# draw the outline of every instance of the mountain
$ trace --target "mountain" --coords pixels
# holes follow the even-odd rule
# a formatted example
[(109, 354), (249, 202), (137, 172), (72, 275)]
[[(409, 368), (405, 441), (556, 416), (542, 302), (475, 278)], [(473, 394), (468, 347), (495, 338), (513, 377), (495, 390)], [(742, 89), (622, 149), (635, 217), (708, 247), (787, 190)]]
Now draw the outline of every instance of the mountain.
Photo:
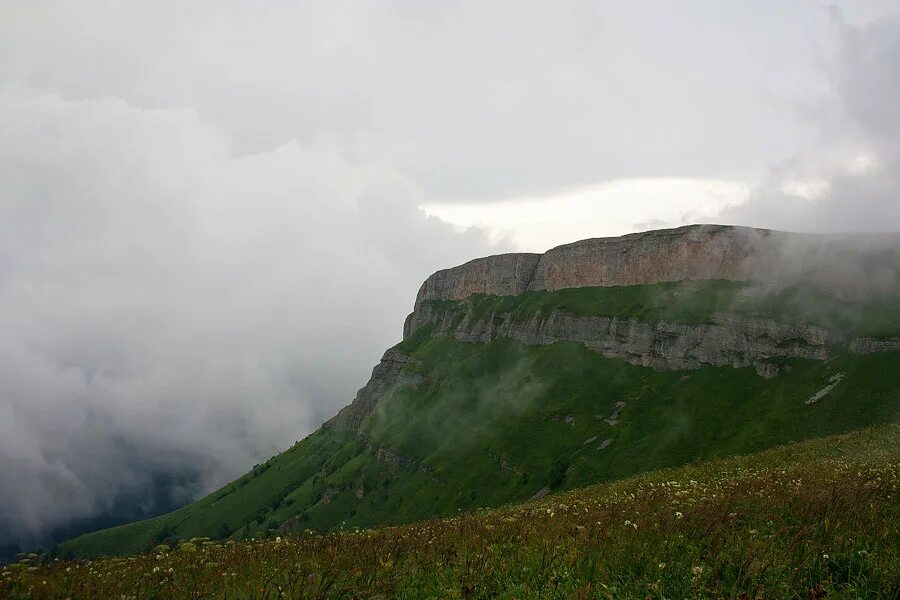
[(78, 556), (133, 553), (162, 542), (199, 536), (249, 538), (307, 529), (323, 531), (401, 523), (499, 505), (657, 469), (752, 452), (786, 443), (900, 420), (900, 238), (896, 236), (818, 236), (709, 225), (574, 242), (541, 254), (507, 254), (480, 259), (435, 273), (423, 283), (399, 344), (388, 350), (352, 403), (308, 437), (221, 489), (181, 509), (156, 518), (84, 535), (61, 545), (62, 554)]

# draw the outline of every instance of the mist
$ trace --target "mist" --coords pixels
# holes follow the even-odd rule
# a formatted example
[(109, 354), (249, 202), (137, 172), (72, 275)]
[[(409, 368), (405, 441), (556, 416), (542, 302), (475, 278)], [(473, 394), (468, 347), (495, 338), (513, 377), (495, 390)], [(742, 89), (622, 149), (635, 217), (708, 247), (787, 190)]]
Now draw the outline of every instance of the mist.
[(745, 202), (708, 217), (719, 222), (793, 231), (822, 232), (900, 232), (900, 116), (895, 108), (900, 102), (900, 14), (894, 13), (864, 26), (851, 26), (839, 9), (831, 8), (830, 19), (837, 43), (835, 53), (821, 65), (830, 89), (827, 100), (808, 115), (820, 129), (819, 143), (778, 163)]
[[(418, 206), (496, 204), (516, 223), (511, 197), (550, 199), (576, 187), (601, 188), (614, 181), (712, 181), (752, 193), (747, 201), (702, 220), (813, 232), (899, 230), (900, 102), (900, 24), (891, 2), (733, 4), (727, 11), (720, 2), (598, 4), (591, 2), (427, 5), (400, 2), (300, 3), (61, 1), (3, 2), (0, 14), (0, 550), (43, 546), (78, 531), (159, 513), (209, 492), (301, 438), (350, 402), (386, 348), (397, 342), (419, 285), (432, 271), (515, 248), (506, 236), (452, 226), (419, 210)], [(696, 216), (698, 203), (675, 196), (670, 214)], [(896, 287), (896, 275), (866, 266), (865, 279)], [(621, 207), (610, 206), (608, 222), (625, 223)], [(804, 270), (785, 260), (785, 268), (799, 278)]]
[(0, 541), (23, 547), (44, 542), (52, 529), (109, 511), (126, 500), (141, 502), (125, 511), (131, 517), (178, 505), (224, 483), (308, 433), (351, 399), (386, 345), (397, 342), (419, 284), (437, 264), (452, 264), (491, 250), (478, 231), (460, 234), (415, 209), (419, 192), (412, 183), (392, 171), (355, 163), (327, 144), (307, 149), (293, 142), (264, 153), (237, 157), (230, 153), (229, 140), (189, 110), (146, 110), (113, 100), (70, 100), (24, 88), (0, 93), (0, 177), (4, 192), (0, 199), (0, 331), (0, 527)]

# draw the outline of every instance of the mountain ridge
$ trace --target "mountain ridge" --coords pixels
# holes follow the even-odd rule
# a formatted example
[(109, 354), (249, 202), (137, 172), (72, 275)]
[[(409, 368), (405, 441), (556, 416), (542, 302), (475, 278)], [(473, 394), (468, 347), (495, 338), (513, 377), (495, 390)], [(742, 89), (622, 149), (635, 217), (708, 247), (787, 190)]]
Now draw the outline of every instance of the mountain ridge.
[[(477, 258), (457, 266), (439, 270), (428, 277), (419, 288), (413, 310), (404, 322), (404, 338), (408, 338), (421, 323), (420, 310), (425, 301), (462, 300), (474, 294), (517, 296), (529, 291), (551, 291), (581, 287), (628, 286), (690, 280), (756, 281), (776, 285), (787, 285), (802, 280), (816, 283), (843, 297), (863, 297), (875, 288), (896, 290), (900, 282), (900, 235), (826, 234), (795, 233), (727, 225), (699, 224), (676, 228), (634, 233), (615, 237), (585, 239), (555, 247), (543, 253), (507, 253)], [(882, 265), (883, 254), (893, 260), (893, 267)]]
[(872, 240), (856, 236), (812, 236), (724, 226), (701, 225), (613, 238), (583, 240), (540, 254), (510, 254), (487, 257), (436, 272), (422, 283), (400, 343), (387, 351), (353, 401), (306, 438), (225, 487), (171, 514), (79, 537), (63, 545), (63, 552), (80, 556), (138, 551), (150, 544), (201, 535), (240, 539), (306, 529), (329, 531), (349, 525), (370, 526), (400, 523), (526, 499), (549, 490), (566, 489), (696, 460), (751, 452), (789, 441), (900, 420), (900, 373), (890, 368), (900, 349), (900, 303), (896, 294), (900, 261), (900, 237)]

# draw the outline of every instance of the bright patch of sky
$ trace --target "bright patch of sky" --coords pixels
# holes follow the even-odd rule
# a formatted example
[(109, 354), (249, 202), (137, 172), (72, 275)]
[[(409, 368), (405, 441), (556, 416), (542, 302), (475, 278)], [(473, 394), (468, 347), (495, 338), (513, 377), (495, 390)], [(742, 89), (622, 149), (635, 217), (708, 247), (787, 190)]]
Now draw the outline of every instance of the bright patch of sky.
[(476, 227), (487, 231), (492, 242), (508, 241), (519, 251), (541, 252), (557, 245), (591, 237), (615, 236), (643, 230), (688, 224), (744, 202), (751, 192), (748, 183), (694, 179), (658, 178), (619, 180), (599, 185), (574, 189), (541, 197), (524, 197), (486, 203), (420, 205), (425, 214), (437, 217), (461, 230)]

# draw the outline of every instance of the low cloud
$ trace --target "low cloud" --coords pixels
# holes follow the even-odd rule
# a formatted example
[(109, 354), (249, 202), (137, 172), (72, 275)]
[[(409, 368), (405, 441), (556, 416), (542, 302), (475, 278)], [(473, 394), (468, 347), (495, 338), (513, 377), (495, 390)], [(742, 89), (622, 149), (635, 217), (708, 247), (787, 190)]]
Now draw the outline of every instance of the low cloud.
[(217, 487), (310, 431), (351, 399), (386, 346), (398, 339), (419, 283), (438, 265), (453, 264), (492, 250), (477, 230), (462, 234), (417, 210), (421, 195), (413, 183), (382, 165), (354, 161), (326, 143), (306, 148), (292, 141), (264, 153), (234, 156), (229, 138), (190, 110), (139, 109), (116, 99), (71, 100), (21, 87), (0, 87), (0, 319), (0, 517), (0, 543), (39, 544), (50, 529), (108, 511), (125, 497), (141, 497), (162, 482), (172, 503)]
[(826, 67), (835, 100), (825, 113), (817, 116), (822, 138), (815, 147), (781, 163), (742, 205), (726, 209), (711, 219), (723, 222), (788, 230), (820, 232), (871, 232), (900, 231), (900, 114), (896, 108), (900, 103), (900, 15), (885, 16), (861, 27), (850, 26), (839, 11), (832, 10), (832, 21), (838, 40), (837, 51)]

